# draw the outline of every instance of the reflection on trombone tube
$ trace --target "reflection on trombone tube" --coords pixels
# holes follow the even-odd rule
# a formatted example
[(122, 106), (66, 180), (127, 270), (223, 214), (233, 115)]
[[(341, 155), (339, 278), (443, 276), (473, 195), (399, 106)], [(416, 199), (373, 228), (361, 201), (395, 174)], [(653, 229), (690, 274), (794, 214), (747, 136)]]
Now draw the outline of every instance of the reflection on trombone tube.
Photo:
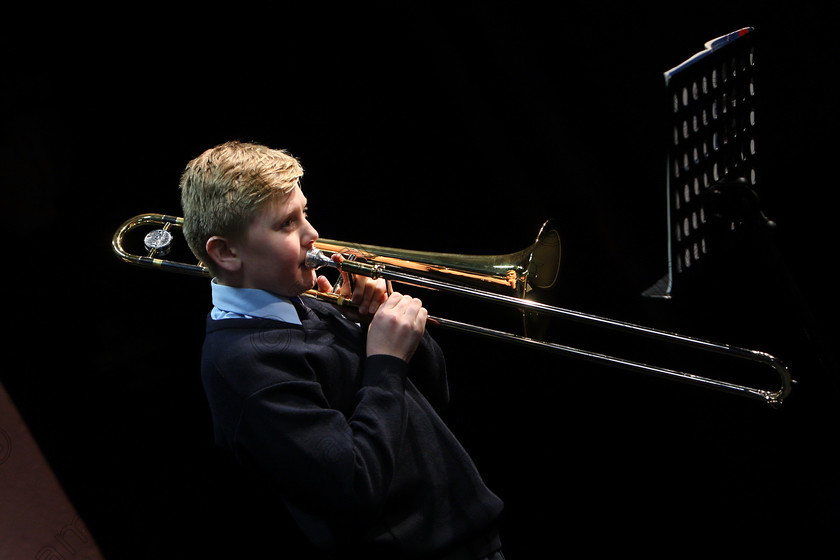
[[(769, 389), (740, 384), (542, 340), (521, 335), (435, 316), (429, 316), (429, 323), (457, 331), (578, 358), (586, 361), (638, 372), (762, 401), (778, 407), (791, 392), (793, 381), (788, 368), (777, 358), (767, 353), (714, 342), (544, 304), (524, 297), (534, 288), (549, 288), (556, 282), (560, 259), (560, 241), (558, 231), (546, 221), (532, 245), (521, 251), (507, 255), (482, 256), (414, 251), (320, 239), (316, 243), (316, 248), (307, 255), (307, 265), (311, 268), (332, 267), (342, 271), (440, 291), (548, 317), (560, 318), (748, 362), (773, 369), (778, 377), (779, 388)], [(143, 214), (125, 221), (112, 238), (112, 249), (122, 260), (131, 264), (197, 276), (210, 276), (205, 266), (163, 259), (172, 244), (171, 230), (182, 226), (183, 218), (158, 214)], [(131, 253), (125, 249), (125, 235), (143, 225), (159, 226), (145, 237), (146, 252), (145, 256)], [(305, 294), (338, 305), (352, 305), (338, 294), (311, 290)], [(334, 253), (353, 255), (338, 265), (329, 256)]]

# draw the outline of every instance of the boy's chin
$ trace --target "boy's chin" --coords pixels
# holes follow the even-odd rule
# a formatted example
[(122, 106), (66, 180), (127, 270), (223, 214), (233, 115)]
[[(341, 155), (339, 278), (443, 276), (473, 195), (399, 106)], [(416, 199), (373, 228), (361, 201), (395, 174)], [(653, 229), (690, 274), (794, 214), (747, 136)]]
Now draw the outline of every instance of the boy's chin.
[(313, 269), (309, 269), (305, 269), (309, 272), (309, 276), (305, 278), (307, 278), (307, 283), (309, 283), (309, 287), (306, 289), (312, 289), (316, 287), (317, 283), (317, 271)]
[(316, 279), (316, 275), (314, 271), (311, 271), (311, 279), (305, 275), (299, 287), (300, 291), (298, 295), (302, 294), (307, 291), (315, 288), (317, 284)]

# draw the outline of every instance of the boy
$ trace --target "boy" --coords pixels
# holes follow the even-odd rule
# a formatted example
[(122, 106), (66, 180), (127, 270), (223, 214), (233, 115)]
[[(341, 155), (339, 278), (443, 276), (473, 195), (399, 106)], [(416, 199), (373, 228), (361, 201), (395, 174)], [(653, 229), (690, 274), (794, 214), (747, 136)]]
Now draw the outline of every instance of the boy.
[(357, 276), (351, 295), (346, 281), (341, 289), (360, 307), (350, 321), (328, 304), (299, 296), (309, 289), (330, 290), (330, 282), (305, 266), (305, 255), (319, 237), (306, 215), (306, 199), (300, 188), (301, 166), (290, 154), (255, 144), (230, 142), (207, 151), (189, 163), (180, 182), (184, 215), (184, 233), (193, 252), (212, 272), (213, 308), (208, 318), (202, 361), (202, 378), (212, 412), (216, 440), (243, 465), (271, 483), (306, 536), (319, 548), (337, 558), (502, 558), (495, 528), (503, 503), (484, 485), (471, 460), (429, 403), (444, 404), (448, 398), (445, 364), (439, 347), (424, 330), (427, 314), (419, 300), (396, 293), (386, 295), (385, 282)]

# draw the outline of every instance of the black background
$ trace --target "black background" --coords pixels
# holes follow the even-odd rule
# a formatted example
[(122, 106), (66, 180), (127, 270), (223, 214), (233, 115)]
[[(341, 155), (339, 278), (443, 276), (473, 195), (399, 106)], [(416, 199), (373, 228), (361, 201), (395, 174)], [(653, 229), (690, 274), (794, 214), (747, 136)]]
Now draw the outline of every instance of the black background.
[[(186, 162), (205, 149), (228, 139), (251, 140), (290, 150), (303, 163), (312, 221), (323, 237), (431, 251), (498, 254), (530, 245), (543, 219), (556, 219), (564, 242), (560, 282), (545, 299), (562, 306), (771, 352), (789, 361), (799, 384), (778, 411), (757, 402), (436, 330), (449, 359), (453, 405), (446, 418), (507, 506), (502, 533), (509, 558), (526, 558), (545, 550), (670, 551), (729, 542), (803, 545), (832, 534), (840, 513), (836, 458), (836, 373), (830, 354), (837, 297), (833, 282), (836, 99), (834, 13), (806, 2), (787, 7), (749, 2), (661, 8), (593, 2), (581, 6), (498, 2), (411, 3), (379, 8), (226, 6), (187, 13), (137, 12), (127, 16), (75, 12), (50, 23), (30, 17), (4, 39), (2, 181), (4, 204), (6, 335), (2, 381), (107, 559), (280, 552), (276, 557), (296, 557), (297, 539), (259, 489), (234, 479), (235, 469), (216, 452), (198, 375), (198, 359), (210, 294), (203, 281), (126, 266), (111, 254), (110, 237), (125, 218), (144, 212), (180, 213), (176, 182)], [(758, 30), (761, 207), (778, 224), (773, 239), (784, 268), (758, 257), (750, 243), (740, 246), (689, 291), (668, 302), (639, 295), (666, 271), (663, 72), (699, 51), (705, 41), (745, 26)], [(483, 309), (473, 311), (499, 322), (517, 319)], [(803, 300), (787, 297), (787, 272)], [(466, 304), (445, 302), (455, 312), (467, 312)], [(666, 350), (644, 350), (651, 361)]]

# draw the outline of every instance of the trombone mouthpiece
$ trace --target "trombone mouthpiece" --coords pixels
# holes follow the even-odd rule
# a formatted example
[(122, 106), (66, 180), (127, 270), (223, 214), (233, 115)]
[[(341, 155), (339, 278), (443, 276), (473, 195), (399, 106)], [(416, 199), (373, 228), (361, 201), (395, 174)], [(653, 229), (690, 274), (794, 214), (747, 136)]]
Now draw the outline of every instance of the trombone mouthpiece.
[(332, 266), (334, 265), (333, 261), (320, 250), (316, 248), (314, 248), (307, 252), (304, 265), (308, 268), (313, 269), (317, 269), (323, 266)]

